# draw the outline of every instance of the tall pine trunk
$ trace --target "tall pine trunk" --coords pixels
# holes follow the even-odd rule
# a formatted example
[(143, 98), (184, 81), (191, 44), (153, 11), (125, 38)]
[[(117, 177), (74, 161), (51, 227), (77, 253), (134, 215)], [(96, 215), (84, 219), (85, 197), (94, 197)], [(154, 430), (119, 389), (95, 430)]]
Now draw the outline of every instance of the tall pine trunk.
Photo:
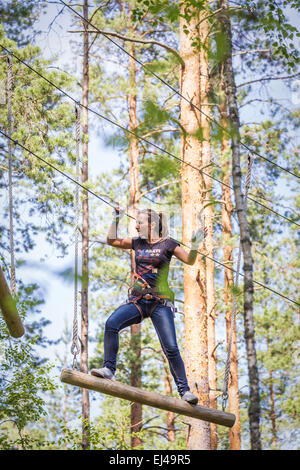
[[(191, 391), (199, 397), (199, 405), (209, 406), (208, 360), (207, 341), (206, 273), (204, 264), (199, 255), (193, 266), (184, 265), (184, 296), (185, 302), (184, 306), (185, 324), (185, 348), (184, 353), (187, 375)], [(194, 38), (199, 36), (197, 25), (200, 19), (196, 9), (191, 7), (193, 11), (193, 17), (187, 22), (185, 18), (185, 3), (181, 6), (180, 29), (180, 54), (183, 61), (181, 72), (181, 94), (189, 99), (198, 109), (201, 105), (200, 53), (196, 51), (192, 44)], [(204, 196), (203, 178), (198, 171), (183, 163), (181, 172), (182, 176), (182, 209), (183, 243), (187, 245), (190, 243), (192, 231), (198, 227), (197, 216), (202, 209)], [(203, 150), (199, 133), (202, 129), (203, 135), (209, 130), (208, 123), (197, 109), (185, 100), (181, 98), (181, 124), (184, 130), (181, 139), (181, 158), (195, 167), (201, 167)], [(199, 449), (210, 450), (210, 423), (190, 418), (189, 423), (187, 441), (187, 448), (191, 450)], [(187, 35), (185, 29), (189, 31)]]
[[(166, 396), (172, 396), (172, 377), (170, 371), (168, 362), (165, 356), (163, 354), (164, 368), (164, 392)], [(175, 440), (175, 413), (171, 411), (167, 411), (166, 414), (167, 434), (167, 438), (169, 442), (174, 442)]]
[[(222, 188), (222, 226), (224, 263), (226, 266), (233, 267), (233, 248), (231, 243), (232, 239), (232, 208), (230, 182), (230, 164), (229, 160), (230, 152), (230, 145), (227, 133), (222, 134), (221, 149), (222, 182), (223, 182)], [(236, 322), (234, 319), (234, 324), (232, 336), (231, 357), (228, 391), (228, 396), (229, 412), (233, 413), (236, 417), (236, 421), (229, 431), (230, 450), (239, 450), (241, 446), (240, 406), (239, 397), (238, 374), (238, 362), (237, 339)], [(228, 348), (231, 324), (232, 308), (233, 303), (232, 288), (234, 282), (233, 275), (233, 271), (229, 269), (224, 269), (224, 289), (225, 311), (226, 328), (227, 348)], [(223, 66), (221, 63), (219, 74), (220, 79), (221, 97), (219, 108), (220, 110), (220, 124), (226, 129), (228, 122), (227, 101), (225, 91), (225, 86)]]
[[(83, 190), (82, 217), (82, 277), (81, 300), (81, 351), (80, 370), (85, 373), (88, 373), (88, 269), (89, 247), (89, 216), (88, 193)], [(86, 21), (84, 27), (85, 31), (83, 35), (84, 42), (83, 53), (83, 71), (82, 94), (82, 101), (83, 105), (82, 112), (82, 132), (83, 136), (82, 153), (83, 162), (82, 163), (82, 183), (84, 184), (88, 179), (88, 112), (86, 108), (88, 106), (89, 86), (89, 44)], [(89, 445), (89, 430), (90, 412), (89, 391), (82, 388), (82, 417), (83, 421), (82, 428), (82, 448), (87, 449)], [(88, 19), (88, 1), (84, 0), (83, 11), (84, 18)]]
[[(208, 256), (205, 261), (206, 287), (207, 336), (208, 358), (209, 396), (209, 407), (217, 409), (216, 387), (217, 389), (217, 369), (216, 365), (217, 361), (215, 343), (215, 296), (213, 251), (214, 247), (213, 234), (213, 214), (212, 195), (212, 180), (210, 176), (212, 168), (212, 159), (210, 141), (210, 129), (209, 122), (210, 108), (207, 104), (209, 100), (209, 79), (208, 49), (209, 45), (207, 23), (203, 20), (199, 34), (201, 43), (200, 56), (200, 97), (201, 109), (204, 114), (201, 114), (202, 137), (203, 139), (201, 143), (202, 151), (202, 164), (205, 168), (205, 175), (203, 175), (204, 219), (204, 225), (207, 230), (207, 234), (204, 247), (205, 252)], [(213, 423), (210, 424), (211, 438), (211, 449), (216, 450), (218, 444), (217, 425)]]
[[(130, 206), (130, 214), (135, 218), (139, 207), (137, 202), (140, 194), (139, 185), (139, 151), (137, 138), (131, 134), (130, 137), (130, 146), (129, 150), (130, 166), (129, 174), (130, 182), (130, 186), (129, 190), (130, 198), (129, 202)], [(136, 324), (131, 326), (131, 348), (132, 360), (130, 366), (131, 370), (130, 379), (130, 384), (135, 387), (141, 388), (142, 371), (141, 366), (141, 324)], [(137, 126), (137, 107), (136, 84), (136, 64), (134, 59), (135, 55), (135, 49), (133, 43), (130, 46), (130, 53), (132, 57), (129, 57), (129, 84), (130, 88), (128, 100), (129, 110), (129, 129), (134, 132)], [(139, 403), (132, 403), (131, 408), (131, 444), (132, 448), (142, 445), (142, 440), (134, 434), (140, 432), (142, 425), (142, 405)], [(134, 252), (132, 249), (131, 254), (131, 275), (135, 270), (135, 259)], [(135, 229), (135, 220), (130, 219), (129, 228), (132, 237)], [(131, 10), (130, 15), (131, 18)]]
[(226, 41), (226, 49), (224, 63), (224, 70), (229, 112), (229, 120), (231, 132), (232, 163), (234, 194), (240, 232), (240, 236), (244, 261), (244, 335), (246, 346), (250, 394), (249, 398), (250, 400), (248, 412), (249, 416), (251, 448), (253, 450), (261, 450), (261, 441), (259, 424), (260, 422), (260, 405), (259, 382), (256, 353), (255, 340), (255, 331), (253, 313), (253, 262), (252, 258), (250, 233), (247, 221), (241, 183), (240, 150), (240, 128), (238, 107), (237, 105), (235, 81), (232, 63), (232, 37), (228, 6), (228, 0), (220, 0), (220, 6), (223, 10), (219, 16), (224, 36), (223, 40)]
[[(206, 280), (207, 302), (207, 330), (208, 352), (208, 366), (209, 370), (208, 373), (210, 394), (209, 392), (210, 400), (210, 408), (217, 409), (217, 397), (216, 393), (217, 383), (217, 360), (215, 336), (215, 296), (214, 273), (214, 260), (207, 258), (206, 261)], [(213, 251), (214, 246), (213, 237), (213, 215), (212, 204), (205, 209), (205, 227), (207, 227), (207, 234), (205, 244), (205, 253), (212, 259), (214, 254)], [(217, 429), (217, 425), (212, 422), (210, 426), (211, 430), (211, 449), (213, 450), (217, 449), (218, 442)], [(205, 187), (207, 191), (209, 187), (211, 187), (211, 180), (207, 177), (205, 177), (207, 183), (210, 183), (210, 185)], [(205, 171), (208, 175), (210, 172), (207, 167)], [(203, 159), (203, 163), (205, 166), (205, 162)], [(211, 194), (211, 189), (209, 191)]]
[[(275, 403), (274, 382), (272, 368), (269, 372), (268, 389), (269, 393), (270, 411), (269, 413), (272, 431), (272, 449), (276, 449), (277, 447), (277, 429), (276, 414)], [(270, 339), (268, 329), (266, 335), (266, 340), (268, 349), (269, 351), (270, 345)]]

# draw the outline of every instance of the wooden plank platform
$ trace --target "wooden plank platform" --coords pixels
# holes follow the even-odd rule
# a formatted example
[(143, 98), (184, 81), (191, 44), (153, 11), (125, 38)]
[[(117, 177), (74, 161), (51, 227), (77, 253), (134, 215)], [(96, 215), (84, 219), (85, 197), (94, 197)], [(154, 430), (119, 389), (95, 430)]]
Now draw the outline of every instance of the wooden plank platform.
[(25, 330), (20, 317), (17, 310), (15, 301), (12, 297), (5, 278), (0, 266), (0, 308), (2, 312), (3, 317), (7, 325), (9, 331), (12, 336), (16, 338), (23, 336)]
[(85, 374), (77, 370), (63, 369), (61, 373), (61, 381), (69, 384), (110, 395), (120, 398), (157, 408), (202, 420), (222, 425), (228, 427), (232, 427), (235, 421), (235, 415), (218, 410), (204, 407), (197, 405), (192, 405), (180, 399), (172, 397), (164, 396), (155, 392), (147, 391), (121, 383), (121, 382), (103, 379), (87, 374)]

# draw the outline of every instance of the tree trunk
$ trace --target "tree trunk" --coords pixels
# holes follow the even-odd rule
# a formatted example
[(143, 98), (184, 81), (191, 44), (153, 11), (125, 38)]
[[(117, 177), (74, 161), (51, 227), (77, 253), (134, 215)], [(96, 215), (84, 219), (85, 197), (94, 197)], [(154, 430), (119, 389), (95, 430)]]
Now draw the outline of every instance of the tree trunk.
[(251, 251), (251, 244), (250, 233), (247, 221), (241, 185), (240, 150), (239, 115), (236, 97), (236, 90), (235, 81), (232, 63), (232, 46), (231, 25), (228, 12), (228, 0), (220, 0), (220, 5), (223, 10), (220, 15), (220, 19), (224, 35), (224, 42), (226, 38), (226, 56), (224, 62), (224, 66), (226, 89), (229, 111), (229, 120), (231, 132), (232, 161), (233, 181), (236, 207), (240, 232), (240, 236), (244, 261), (244, 334), (246, 345), (250, 394), (250, 400), (248, 412), (249, 416), (251, 447), (252, 450), (261, 450), (261, 441), (259, 425), (260, 417), (260, 406), (259, 383), (257, 364), (255, 341), (255, 332), (253, 314), (253, 263)]
[[(270, 412), (270, 418), (272, 430), (272, 448), (273, 450), (277, 448), (277, 425), (276, 421), (275, 400), (274, 393), (273, 374), (271, 369), (269, 372), (269, 397), (271, 409)], [(270, 341), (268, 331), (267, 332), (267, 344), (269, 350), (270, 345)]]
[[(88, 373), (88, 268), (89, 248), (88, 244), (89, 234), (89, 216), (88, 193), (83, 190), (82, 217), (82, 276), (81, 299), (81, 351), (80, 370), (85, 373)], [(82, 153), (82, 183), (84, 184), (88, 179), (88, 112), (86, 108), (88, 105), (89, 81), (89, 65), (88, 48), (89, 46), (88, 33), (85, 32), (83, 36), (84, 37), (83, 64), (82, 102), (84, 107), (82, 109), (82, 132), (83, 136)], [(82, 447), (85, 451), (89, 446), (89, 430), (90, 412), (89, 391), (82, 388), (82, 417), (83, 421), (82, 428)], [(84, 0), (83, 11), (84, 18), (88, 19), (88, 1)], [(86, 31), (87, 25), (84, 21), (84, 28)]]
[[(215, 338), (215, 298), (214, 275), (214, 262), (206, 258), (207, 307), (207, 330), (208, 352), (208, 368), (209, 386), (210, 408), (217, 408), (217, 358)], [(212, 206), (209, 206), (205, 217), (205, 225), (208, 229), (207, 239), (205, 245), (205, 252), (211, 257), (213, 257), (213, 215)], [(218, 444), (217, 425), (212, 423), (210, 424), (211, 439), (211, 449), (216, 451)]]
[[(217, 387), (217, 360), (215, 344), (215, 297), (214, 274), (214, 260), (206, 258), (205, 263), (206, 273), (206, 290), (207, 332), (208, 358), (209, 398), (211, 408), (217, 408), (217, 392), (215, 391)], [(212, 157), (211, 154), (209, 121), (206, 116), (210, 116), (210, 107), (206, 105), (202, 104), (201, 109), (205, 115), (201, 114), (201, 122), (203, 135), (202, 148), (202, 166), (205, 166), (205, 171), (206, 175), (203, 175), (203, 184), (205, 192), (204, 197), (204, 224), (207, 229), (207, 234), (204, 247), (206, 254), (211, 258), (214, 256), (213, 250), (214, 246), (213, 237), (213, 205), (210, 204), (212, 200), (212, 180), (209, 176), (211, 172)], [(208, 35), (207, 24), (203, 21), (200, 33), (200, 37), (202, 45), (200, 52), (200, 103), (208, 103), (209, 86), (208, 47)], [(211, 435), (211, 449), (216, 450), (218, 445), (217, 426), (216, 424), (211, 423), (210, 427)]]
[[(205, 266), (199, 255), (193, 266), (184, 265), (184, 292), (185, 302), (184, 306), (185, 324), (185, 362), (187, 375), (191, 391), (199, 397), (199, 405), (209, 406), (208, 360), (207, 343), (207, 314)], [(184, 64), (181, 71), (181, 94), (189, 99), (198, 109), (201, 105), (200, 98), (200, 53), (194, 50), (192, 43), (193, 38), (199, 36), (197, 25), (199, 18), (197, 14), (187, 23), (184, 17), (185, 6), (183, 3), (180, 20), (180, 54)], [(182, 207), (183, 243), (189, 245), (192, 232), (198, 226), (197, 217), (203, 205), (203, 179), (200, 172), (183, 163), (181, 172), (182, 176)], [(185, 100), (181, 98), (181, 124), (184, 130), (181, 139), (181, 157), (185, 162), (197, 167), (201, 167), (203, 150), (199, 136), (199, 131), (208, 132), (208, 124), (201, 113)], [(191, 450), (199, 449), (210, 450), (210, 427), (209, 423), (189, 419), (189, 426), (187, 440), (187, 448)], [(185, 34), (184, 28), (189, 29), (189, 34)]]
[[(222, 198), (223, 202), (222, 207), (222, 227), (224, 260), (224, 264), (232, 268), (233, 266), (233, 247), (231, 246), (232, 234), (232, 222), (231, 217), (232, 211), (231, 190), (228, 186), (230, 185), (230, 171), (229, 154), (230, 146), (227, 134), (224, 132), (222, 136), (221, 147), (221, 164), (223, 173), (222, 178)], [(228, 395), (229, 411), (237, 417), (234, 425), (230, 430), (229, 436), (230, 442), (230, 450), (240, 450), (241, 444), (240, 410), (238, 377), (238, 359), (237, 342), (236, 321), (234, 321), (234, 326), (232, 335), (231, 358), (228, 391)], [(233, 272), (229, 269), (224, 269), (224, 289), (225, 311), (226, 326), (227, 346), (228, 347), (230, 333), (233, 299), (231, 289), (234, 283), (233, 276)], [(227, 127), (228, 120), (227, 103), (225, 92), (224, 71), (221, 63), (220, 72), (221, 99), (219, 108), (220, 110), (220, 123), (224, 129)]]
[[(130, 214), (135, 218), (138, 207), (137, 202), (140, 194), (139, 187), (139, 153), (138, 142), (135, 136), (131, 133), (130, 138), (130, 146), (129, 150), (130, 166), (129, 176), (130, 182), (129, 195), (130, 193)], [(141, 378), (142, 374), (141, 363), (141, 324), (136, 324), (131, 326), (131, 352), (133, 356), (131, 363), (131, 367), (130, 384), (135, 387), (141, 388)], [(132, 57), (129, 57), (129, 80), (130, 88), (128, 100), (129, 108), (129, 129), (134, 132), (137, 126), (137, 111), (136, 106), (137, 102), (136, 89), (136, 65), (133, 58), (135, 55), (135, 49), (132, 43), (130, 46), (130, 53)], [(139, 403), (133, 403), (131, 406), (131, 444), (132, 448), (142, 445), (141, 439), (133, 434), (140, 432), (142, 427), (142, 405)], [(135, 220), (130, 219), (129, 226), (130, 235), (134, 237), (135, 229)], [(133, 250), (131, 252), (131, 275), (135, 270), (135, 254)]]
[[(164, 368), (164, 391), (166, 396), (172, 396), (172, 378), (169, 367), (168, 362), (165, 356), (163, 354)], [(175, 413), (171, 411), (167, 411), (166, 414), (166, 422), (168, 431), (167, 432), (167, 437), (169, 442), (174, 442), (175, 440)]]
[(222, 411), (204, 407), (197, 405), (192, 406), (184, 401), (174, 397), (167, 397), (156, 392), (152, 392), (130, 386), (120, 382), (95, 377), (91, 374), (85, 374), (75, 369), (63, 369), (60, 378), (62, 382), (96, 391), (130, 401), (144, 404), (148, 406), (163, 410), (167, 410), (185, 416), (193, 417), (197, 419), (216, 423), (230, 428), (234, 423), (235, 418), (234, 415)]

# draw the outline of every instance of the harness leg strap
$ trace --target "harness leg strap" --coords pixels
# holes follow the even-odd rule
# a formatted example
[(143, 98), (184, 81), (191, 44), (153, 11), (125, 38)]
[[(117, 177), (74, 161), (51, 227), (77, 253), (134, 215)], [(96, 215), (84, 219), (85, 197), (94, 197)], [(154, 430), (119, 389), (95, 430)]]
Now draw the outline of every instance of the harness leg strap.
[(139, 312), (141, 317), (141, 321), (143, 320), (144, 316), (143, 317), (143, 312), (141, 308), (137, 303), (139, 299), (143, 297), (141, 296), (139, 297), (137, 297), (131, 300), (128, 300), (128, 303), (133, 303), (137, 308)]
[(154, 305), (151, 309), (149, 317), (150, 315), (150, 318), (153, 312), (156, 308), (160, 302), (160, 300), (156, 300), (155, 304)]
[[(143, 296), (142, 294), (141, 296), (139, 296), (127, 301), (128, 303), (132, 303), (136, 306), (139, 311), (141, 318), (142, 321), (144, 317), (143, 315), (143, 312), (141, 308), (138, 304), (137, 301), (144, 297)], [(165, 304), (165, 301), (158, 297), (154, 297), (156, 301), (152, 307), (149, 316), (151, 317), (152, 314), (154, 310), (155, 310), (159, 303), (161, 303)]]

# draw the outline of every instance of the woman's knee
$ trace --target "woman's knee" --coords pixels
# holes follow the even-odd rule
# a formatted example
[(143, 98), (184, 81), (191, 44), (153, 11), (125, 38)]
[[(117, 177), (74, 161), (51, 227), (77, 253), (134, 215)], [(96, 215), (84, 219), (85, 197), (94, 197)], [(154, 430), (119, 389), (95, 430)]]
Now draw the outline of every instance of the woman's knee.
[(166, 355), (168, 359), (172, 359), (176, 357), (180, 356), (180, 352), (178, 347), (176, 343), (172, 343), (174, 344), (169, 344), (164, 346), (164, 350), (165, 354)]
[(105, 330), (108, 331), (108, 330), (113, 331), (119, 332), (120, 328), (121, 320), (118, 314), (118, 309), (115, 311), (114, 311), (106, 321), (105, 326)]
[(114, 331), (118, 332), (119, 330), (118, 326), (114, 319), (110, 317), (106, 320), (105, 325), (105, 330), (108, 331)]
[(136, 308), (131, 304), (122, 305), (115, 310), (106, 321), (105, 326), (106, 331), (110, 331), (119, 332), (124, 328), (129, 325), (134, 323), (138, 323), (140, 320), (139, 312), (137, 312)]

